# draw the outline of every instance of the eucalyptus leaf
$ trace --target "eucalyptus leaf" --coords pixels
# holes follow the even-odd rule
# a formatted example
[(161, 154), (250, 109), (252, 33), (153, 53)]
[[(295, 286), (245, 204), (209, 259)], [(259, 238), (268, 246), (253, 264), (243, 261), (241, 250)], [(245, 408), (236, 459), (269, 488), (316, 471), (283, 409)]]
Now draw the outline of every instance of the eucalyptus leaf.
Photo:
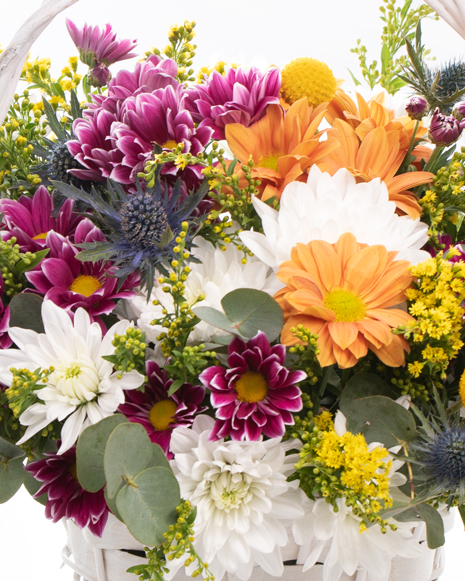
[(176, 478), (171, 470), (160, 467), (152, 467), (138, 474), (133, 480), (133, 485), (125, 485), (118, 493), (116, 501), (119, 512), (130, 532), (142, 544), (150, 546), (157, 546), (165, 542), (164, 534), (177, 520), (176, 508), (180, 502), (180, 489)]
[(150, 461), (147, 466), (147, 468), (155, 467), (157, 466), (166, 468), (171, 470), (170, 466), (165, 454), (160, 446), (156, 443), (152, 443), (152, 457)]
[(136, 476), (145, 469), (151, 460), (153, 453), (152, 444), (145, 430), (140, 424), (134, 423), (123, 423), (114, 430), (110, 436), (105, 448), (104, 461), (104, 468), (107, 485), (107, 493), (109, 498), (114, 498), (120, 487), (122, 481), (133, 481)]
[(204, 321), (208, 324), (220, 329), (224, 330), (230, 333), (241, 336), (241, 334), (238, 330), (233, 328), (232, 323), (225, 314), (220, 311), (211, 307), (198, 307), (193, 309), (193, 313), (200, 319)]
[(43, 483), (38, 481), (28, 472), (24, 470), (24, 477), (23, 484), (26, 489), (29, 493), (34, 499), (36, 501), (44, 506), (46, 505), (48, 497), (47, 493), (42, 494), (38, 497), (34, 496), (39, 490)]
[(347, 429), (354, 434), (360, 433), (364, 435), (368, 443), (375, 442), (381, 442), (387, 448), (409, 441), (418, 435), (413, 416), (403, 407), (388, 397), (380, 396), (372, 396), (364, 398), (355, 399), (346, 409)]
[(79, 482), (84, 489), (90, 492), (98, 492), (106, 483), (104, 468), (104, 454), (106, 445), (109, 438), (113, 431), (120, 425), (124, 423), (129, 423), (126, 417), (120, 414), (116, 414), (102, 420), (96, 424), (90, 426), (85, 429), (78, 440), (76, 451), (76, 455), (77, 475)]
[(14, 496), (23, 483), (25, 472), (22, 459), (19, 458), (14, 460), (5, 460), (0, 463), (0, 504), (4, 503)]
[(433, 508), (430, 504), (422, 503), (414, 507), (408, 509), (395, 516), (395, 520), (402, 522), (407, 522), (424, 521), (426, 524), (427, 544), (430, 549), (435, 549), (445, 544), (444, 525), (442, 518), (437, 510)]
[(377, 375), (364, 372), (360, 372), (353, 376), (347, 383), (341, 395), (339, 406), (340, 410), (346, 415), (349, 407), (353, 400), (370, 396), (379, 395), (390, 397), (392, 397), (393, 393), (389, 385)]
[(7, 460), (14, 460), (20, 458), (24, 458), (25, 452), (19, 447), (13, 444), (2, 438), (0, 438), (0, 456)]
[(10, 312), (10, 327), (19, 327), (32, 330), (38, 333), (44, 333), (44, 328), (41, 313), (43, 298), (33, 293), (20, 293), (13, 297), (9, 304)]
[[(116, 499), (117, 495), (113, 498), (109, 498), (107, 492), (107, 488), (105, 487), (104, 491), (104, 495), (106, 503), (108, 507), (115, 517), (122, 522), (124, 522), (118, 510), (116, 503)], [(121, 485), (118, 491), (125, 486), (124, 482), (122, 481), (121, 480)]]

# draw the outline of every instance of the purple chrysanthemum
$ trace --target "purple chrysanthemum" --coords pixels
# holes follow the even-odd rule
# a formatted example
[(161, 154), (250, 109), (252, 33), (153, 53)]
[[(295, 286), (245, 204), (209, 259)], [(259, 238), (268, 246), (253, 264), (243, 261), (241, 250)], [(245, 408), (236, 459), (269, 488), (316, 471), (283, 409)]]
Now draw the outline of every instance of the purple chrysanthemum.
[(46, 245), (46, 239), (48, 232), (53, 231), (63, 236), (72, 238), (77, 227), (83, 218), (73, 212), (74, 201), (68, 199), (63, 203), (56, 218), (52, 218), (53, 204), (53, 197), (44, 186), (40, 186), (32, 197), (22, 196), (17, 200), (5, 199), (0, 199), (0, 213), (4, 213), (3, 220), (5, 228), (1, 233), (2, 239), (7, 240), (15, 236), (22, 252), (35, 252), (43, 249)]
[(146, 371), (149, 381), (145, 386), (144, 392), (136, 390), (125, 392), (126, 400), (124, 404), (120, 405), (118, 411), (123, 414), (132, 422), (141, 424), (146, 430), (152, 442), (158, 443), (169, 459), (174, 457), (170, 451), (170, 440), (173, 429), (177, 427), (187, 427), (191, 426), (196, 416), (208, 409), (201, 405), (205, 395), (205, 389), (201, 386), (195, 386), (185, 383), (173, 394), (169, 397), (168, 392), (173, 380), (167, 378), (167, 374), (154, 361), (147, 361), (146, 366)]
[[(26, 273), (26, 277), (39, 293), (43, 294), (45, 299), (51, 300), (55, 304), (69, 312), (75, 312), (77, 308), (82, 307), (87, 311), (92, 321), (98, 322), (103, 325), (98, 315), (110, 313), (116, 305), (115, 300), (119, 298), (127, 298), (134, 295), (133, 289), (139, 285), (139, 276), (135, 274), (127, 276), (118, 291), (118, 279), (113, 276), (115, 269), (110, 263), (101, 263), (81, 262), (75, 256), (81, 251), (68, 240), (52, 231), (47, 237), (47, 244), (50, 249), (49, 253), (36, 269)], [(86, 219), (79, 224), (75, 234), (75, 242), (79, 244), (106, 240), (101, 232), (90, 220)]]
[(286, 347), (280, 344), (271, 346), (264, 332), (260, 332), (246, 343), (239, 338), (235, 337), (228, 347), (228, 369), (220, 366), (213, 366), (200, 373), (199, 379), (211, 392), (211, 405), (216, 408), (216, 420), (211, 436), (211, 441), (229, 436), (234, 440), (257, 440), (263, 435), (273, 438), (283, 436), (286, 424), (294, 424), (292, 413), (302, 409), (301, 391), (295, 384), (305, 379), (306, 375), (303, 371), (291, 371), (284, 366), (286, 355)]
[[(146, 161), (151, 158), (155, 143), (165, 149), (171, 150), (180, 143), (184, 144), (183, 152), (196, 155), (204, 150), (212, 134), (212, 130), (207, 127), (200, 127), (196, 129), (191, 114), (185, 106), (186, 89), (180, 84), (176, 89), (170, 86), (150, 93), (145, 93), (126, 99), (121, 107), (121, 123), (112, 125), (111, 135), (115, 141), (116, 146), (124, 155), (123, 159), (120, 164), (116, 166), (111, 175), (113, 180), (126, 184), (134, 183), (138, 173), (144, 169)], [(188, 166), (185, 171), (185, 181), (191, 186), (193, 181), (202, 180), (201, 166)], [(179, 168), (173, 164), (164, 164), (161, 174), (176, 175)]]
[(130, 40), (126, 39), (122, 40), (117, 39), (116, 33), (114, 33), (110, 24), (106, 24), (102, 30), (99, 26), (90, 26), (85, 24), (83, 28), (78, 28), (70, 19), (66, 19), (66, 23), (68, 31), (74, 43), (79, 51), (81, 61), (92, 68), (99, 64), (109, 66), (113, 63), (134, 57), (137, 54), (129, 52), (137, 46), (136, 40)]
[(74, 520), (80, 528), (88, 527), (94, 535), (101, 537), (107, 521), (109, 510), (105, 500), (103, 488), (94, 494), (83, 489), (77, 478), (76, 471), (76, 448), (73, 447), (59, 455), (54, 453), (45, 454), (45, 458), (28, 464), (25, 469), (33, 475), (36, 480), (43, 483), (35, 495), (36, 498), (47, 492), (48, 497), (45, 512), (47, 518), (57, 522), (63, 517)]
[(465, 121), (459, 121), (452, 115), (443, 115), (437, 107), (432, 116), (429, 129), (429, 137), (434, 144), (438, 146), (447, 146), (455, 143), (462, 133), (463, 129), (465, 126)]
[(278, 68), (273, 68), (264, 73), (254, 67), (248, 69), (229, 69), (224, 77), (215, 70), (204, 83), (190, 89), (187, 105), (195, 121), (200, 122), (200, 126), (210, 127), (214, 131), (213, 138), (218, 139), (225, 139), (225, 125), (232, 123), (239, 123), (247, 127), (258, 120), (264, 115), (266, 107), (270, 104), (279, 104), (279, 94), (281, 86), (281, 76)]
[[(447, 234), (443, 234), (438, 236), (438, 240), (439, 244), (444, 245), (443, 252), (446, 256), (448, 249), (453, 248), (460, 253), (447, 259), (451, 262), (457, 262), (461, 261), (465, 262), (464, 242), (458, 242), (453, 245), (451, 236)], [(428, 245), (425, 248), (434, 258), (437, 254), (437, 250), (432, 246)]]
[(133, 96), (152, 92), (170, 86), (174, 88), (180, 86), (176, 79), (177, 69), (176, 63), (170, 59), (161, 60), (159, 56), (153, 55), (145, 61), (137, 64), (133, 73), (122, 69), (109, 84), (108, 95), (93, 95), (94, 101), (84, 113), (82, 118), (77, 119), (73, 125), (73, 132), (76, 138), (67, 143), (70, 153), (84, 168), (70, 170), (71, 174), (83, 180), (104, 181), (109, 178), (114, 168), (119, 167), (123, 159), (123, 153), (119, 150), (110, 134), (112, 126), (118, 126), (121, 121), (121, 110), (125, 100)]

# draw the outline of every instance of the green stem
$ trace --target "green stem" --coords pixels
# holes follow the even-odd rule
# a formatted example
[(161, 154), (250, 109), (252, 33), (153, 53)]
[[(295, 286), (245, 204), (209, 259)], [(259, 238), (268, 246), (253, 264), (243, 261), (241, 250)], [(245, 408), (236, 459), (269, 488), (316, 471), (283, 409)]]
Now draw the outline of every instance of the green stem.
[(441, 146), (437, 145), (433, 151), (433, 152), (430, 158), (423, 169), (423, 171), (430, 171), (434, 169), (434, 165), (436, 162), (438, 158), (442, 153), (444, 149), (444, 146)]

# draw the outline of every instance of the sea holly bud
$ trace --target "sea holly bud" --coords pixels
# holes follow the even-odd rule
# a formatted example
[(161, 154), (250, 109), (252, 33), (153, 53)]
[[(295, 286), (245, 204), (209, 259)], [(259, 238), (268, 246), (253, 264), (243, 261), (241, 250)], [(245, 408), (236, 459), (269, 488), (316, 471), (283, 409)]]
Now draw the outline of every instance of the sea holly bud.
[(428, 104), (425, 98), (415, 95), (410, 98), (406, 105), (405, 109), (407, 113), (410, 118), (416, 120), (420, 120), (427, 112), (428, 108)]

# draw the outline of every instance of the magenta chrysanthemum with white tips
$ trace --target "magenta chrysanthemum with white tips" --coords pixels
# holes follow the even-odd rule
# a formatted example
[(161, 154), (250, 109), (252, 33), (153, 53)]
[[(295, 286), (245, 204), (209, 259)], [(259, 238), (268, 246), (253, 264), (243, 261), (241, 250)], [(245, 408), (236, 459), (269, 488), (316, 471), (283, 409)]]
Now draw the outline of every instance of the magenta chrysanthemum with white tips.
[(72, 447), (61, 455), (54, 453), (45, 454), (45, 458), (28, 464), (25, 468), (36, 480), (43, 483), (35, 495), (36, 498), (46, 493), (48, 496), (45, 511), (45, 517), (56, 523), (63, 518), (73, 519), (80, 528), (88, 527), (94, 535), (101, 537), (108, 519), (109, 510), (105, 500), (103, 488), (94, 494), (84, 490), (75, 476), (76, 472), (76, 448)]
[[(115, 301), (119, 298), (129, 298), (136, 293), (132, 290), (139, 285), (139, 275), (133, 274), (127, 277), (119, 290), (118, 279), (113, 276), (115, 269), (110, 263), (99, 262), (95, 263), (79, 261), (76, 257), (80, 250), (67, 239), (52, 231), (47, 237), (47, 244), (50, 248), (50, 252), (37, 268), (26, 273), (27, 279), (43, 297), (71, 313), (80, 307), (85, 308), (92, 321), (96, 321), (106, 330), (98, 315), (110, 313), (116, 305)], [(81, 222), (76, 230), (76, 243), (86, 243), (105, 240), (102, 232), (89, 220), (85, 219)]]
[(76, 229), (83, 217), (73, 212), (74, 201), (69, 199), (64, 202), (60, 209), (56, 218), (52, 217), (53, 205), (53, 197), (44, 186), (40, 186), (32, 197), (23, 195), (18, 200), (6, 199), (0, 199), (0, 211), (3, 215), (4, 230), (0, 233), (3, 240), (7, 240), (15, 236), (22, 252), (35, 252), (43, 249), (46, 245), (46, 239), (48, 232), (53, 231), (64, 236), (73, 238)]
[(200, 122), (200, 126), (208, 126), (214, 131), (213, 138), (218, 139), (225, 139), (225, 125), (232, 123), (239, 123), (247, 127), (261, 118), (269, 104), (279, 104), (279, 94), (281, 86), (281, 76), (278, 68), (272, 68), (265, 73), (254, 67), (248, 69), (229, 69), (224, 77), (215, 70), (204, 83), (190, 89), (187, 105), (195, 121)]
[(185, 383), (172, 395), (167, 395), (174, 379), (168, 379), (166, 371), (161, 369), (155, 362), (149, 360), (146, 364), (146, 373), (148, 381), (143, 392), (138, 390), (126, 394), (126, 402), (119, 407), (118, 412), (123, 414), (132, 422), (139, 423), (146, 429), (151, 441), (157, 444), (161, 447), (168, 458), (174, 457), (170, 450), (170, 442), (173, 429), (180, 427), (188, 427), (192, 425), (196, 416), (208, 409), (201, 405), (205, 395), (205, 390), (203, 386), (195, 386)]
[(199, 379), (211, 392), (211, 404), (216, 410), (216, 421), (211, 434), (212, 441), (229, 436), (234, 440), (257, 440), (262, 436), (273, 438), (283, 436), (286, 425), (292, 425), (294, 421), (292, 414), (302, 409), (301, 391), (296, 384), (307, 377), (303, 371), (292, 371), (285, 367), (286, 349), (282, 344), (271, 346), (265, 334), (261, 331), (246, 343), (236, 336), (228, 347), (228, 369), (221, 366), (213, 366), (200, 373)]

